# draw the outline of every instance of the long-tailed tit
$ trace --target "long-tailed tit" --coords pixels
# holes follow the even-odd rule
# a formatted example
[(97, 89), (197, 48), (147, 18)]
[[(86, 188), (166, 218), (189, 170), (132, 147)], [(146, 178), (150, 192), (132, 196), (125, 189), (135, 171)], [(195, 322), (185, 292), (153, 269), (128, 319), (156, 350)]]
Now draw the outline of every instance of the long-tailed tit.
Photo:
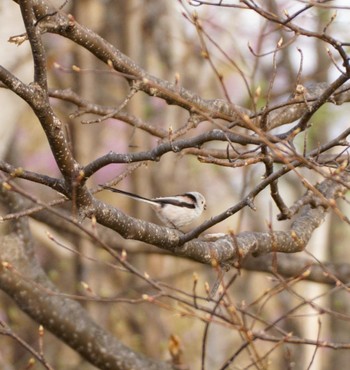
[(197, 192), (188, 192), (181, 195), (177, 195), (169, 197), (162, 197), (149, 199), (141, 196), (104, 185), (99, 185), (102, 187), (113, 192), (120, 193), (130, 197), (136, 200), (150, 204), (159, 218), (166, 226), (174, 228), (180, 228), (189, 224), (199, 217), (206, 208), (206, 202), (204, 196)]

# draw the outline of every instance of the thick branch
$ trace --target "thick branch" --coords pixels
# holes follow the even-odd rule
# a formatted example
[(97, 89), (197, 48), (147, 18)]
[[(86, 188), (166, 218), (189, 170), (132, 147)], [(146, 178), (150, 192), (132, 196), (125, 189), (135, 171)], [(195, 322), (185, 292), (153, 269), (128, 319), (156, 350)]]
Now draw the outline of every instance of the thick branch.
[[(163, 80), (149, 74), (129, 58), (99, 36), (63, 13), (59, 12), (52, 17), (47, 17), (40, 22), (42, 29), (49, 32), (56, 33), (68, 38), (87, 49), (99, 59), (110, 65), (112, 64), (115, 70), (126, 75), (126, 79), (136, 84), (138, 89), (152, 96), (156, 96), (165, 100), (170, 104), (175, 104), (191, 112), (199, 114), (205, 119), (214, 119), (218, 118), (241, 125), (250, 129), (252, 128), (250, 124), (247, 125), (246, 118), (250, 117), (251, 121), (258, 127), (260, 127), (260, 117), (263, 112), (259, 115), (244, 108), (236, 106), (229, 102), (220, 99), (210, 100), (206, 100), (190, 91), (170, 82)], [(290, 99), (280, 108), (273, 108), (271, 115), (269, 113), (267, 118), (266, 127), (270, 129), (292, 122), (303, 116), (309, 109), (308, 105), (309, 101), (302, 96)], [(348, 93), (345, 98), (333, 91), (331, 102), (336, 101), (339, 105), (348, 99)], [(42, 4), (43, 0), (36, 0), (37, 5), (36, 10), (39, 16), (43, 17), (46, 11)], [(318, 85), (315, 84), (307, 89), (307, 95), (313, 96), (314, 89), (318, 89)], [(343, 86), (342, 91), (348, 88)], [(324, 91), (327, 88), (323, 85)]]
[(23, 20), (25, 25), (28, 37), (31, 47), (34, 64), (34, 80), (43, 90), (47, 91), (47, 80), (46, 57), (45, 50), (42, 42), (40, 33), (38, 29), (35, 25), (36, 21), (33, 8), (33, 0), (20, 0), (19, 3), (21, 9), (22, 15)]
[[(126, 216), (120, 211), (95, 200), (96, 217), (99, 223), (116, 231), (125, 238), (131, 238), (149, 243), (171, 252), (179, 256), (184, 256), (205, 264), (211, 264), (214, 260), (222, 264), (239, 262), (246, 256), (250, 254), (257, 255), (266, 254), (274, 252), (295, 253), (303, 250), (306, 246), (315, 229), (323, 222), (326, 212), (326, 204), (315, 195), (314, 204), (321, 204), (313, 208), (309, 205), (304, 205), (295, 219), (289, 231), (251, 232), (246, 232), (236, 235), (227, 235), (215, 240), (197, 239), (189, 241), (182, 246), (181, 241), (181, 234), (176, 231), (162, 227)], [(322, 182), (317, 188), (321, 195), (330, 201), (342, 195), (345, 188), (341, 183), (349, 180), (348, 175), (344, 173), (341, 179), (329, 179)]]
[(69, 184), (76, 173), (78, 173), (79, 167), (73, 157), (64, 133), (62, 122), (57, 117), (52, 110), (47, 93), (39, 85), (34, 83), (28, 86), (18, 79), (4, 68), (0, 65), (0, 79), (5, 85), (29, 104), (38, 118), (45, 133), (58, 167)]
[(259, 145), (261, 141), (259, 138), (255, 137), (231, 133), (227, 133), (218, 129), (216, 129), (194, 137), (165, 142), (160, 144), (153, 149), (148, 151), (132, 153), (119, 153), (111, 152), (98, 158), (89, 164), (84, 169), (84, 174), (87, 179), (89, 177), (100, 169), (109, 164), (116, 163), (130, 163), (150, 160), (154, 161), (158, 160), (163, 155), (169, 152), (177, 153), (186, 148), (194, 148), (199, 147), (207, 142), (214, 141), (225, 141), (229, 140), (232, 142), (242, 145), (255, 144)]

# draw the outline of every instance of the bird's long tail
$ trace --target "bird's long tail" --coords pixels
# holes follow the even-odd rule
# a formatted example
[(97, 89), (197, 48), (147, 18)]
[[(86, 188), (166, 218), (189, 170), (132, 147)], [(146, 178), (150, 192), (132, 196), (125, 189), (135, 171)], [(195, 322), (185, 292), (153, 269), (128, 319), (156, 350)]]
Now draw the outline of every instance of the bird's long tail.
[(118, 189), (108, 186), (100, 184), (101, 187), (107, 190), (118, 193), (123, 194), (134, 199), (148, 203), (153, 205), (158, 204), (152, 200), (126, 191)]

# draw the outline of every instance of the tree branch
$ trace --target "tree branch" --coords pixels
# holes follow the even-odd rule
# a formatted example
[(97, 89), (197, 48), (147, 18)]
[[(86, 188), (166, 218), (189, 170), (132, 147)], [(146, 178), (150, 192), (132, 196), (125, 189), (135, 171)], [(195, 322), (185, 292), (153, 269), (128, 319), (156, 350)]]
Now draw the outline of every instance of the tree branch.
[[(50, 281), (35, 259), (32, 238), (26, 217), (7, 223), (7, 231), (0, 237), (0, 253), (1, 257), (0, 274), (0, 288), (12, 297), (21, 309), (36, 321), (44, 326), (79, 353), (90, 362), (101, 369), (112, 370), (126, 370), (132, 369), (170, 370), (174, 367), (164, 362), (157, 362), (133, 351), (124, 345), (94, 322), (77, 302), (61, 296), (59, 291)], [(1, 202), (6, 205), (13, 211), (20, 207), (15, 193), (0, 191)], [(57, 294), (48, 294), (48, 290)]]

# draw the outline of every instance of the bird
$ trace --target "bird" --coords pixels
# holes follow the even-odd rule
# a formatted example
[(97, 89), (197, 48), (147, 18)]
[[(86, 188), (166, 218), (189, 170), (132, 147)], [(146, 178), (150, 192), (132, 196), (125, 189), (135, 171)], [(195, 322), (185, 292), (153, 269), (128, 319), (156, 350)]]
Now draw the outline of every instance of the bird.
[(191, 223), (199, 217), (206, 208), (206, 201), (204, 196), (198, 192), (188, 192), (178, 195), (166, 197), (148, 198), (132, 193), (112, 187), (100, 184), (99, 186), (112, 192), (119, 193), (139, 201), (150, 204), (160, 220), (168, 227), (178, 229)]

